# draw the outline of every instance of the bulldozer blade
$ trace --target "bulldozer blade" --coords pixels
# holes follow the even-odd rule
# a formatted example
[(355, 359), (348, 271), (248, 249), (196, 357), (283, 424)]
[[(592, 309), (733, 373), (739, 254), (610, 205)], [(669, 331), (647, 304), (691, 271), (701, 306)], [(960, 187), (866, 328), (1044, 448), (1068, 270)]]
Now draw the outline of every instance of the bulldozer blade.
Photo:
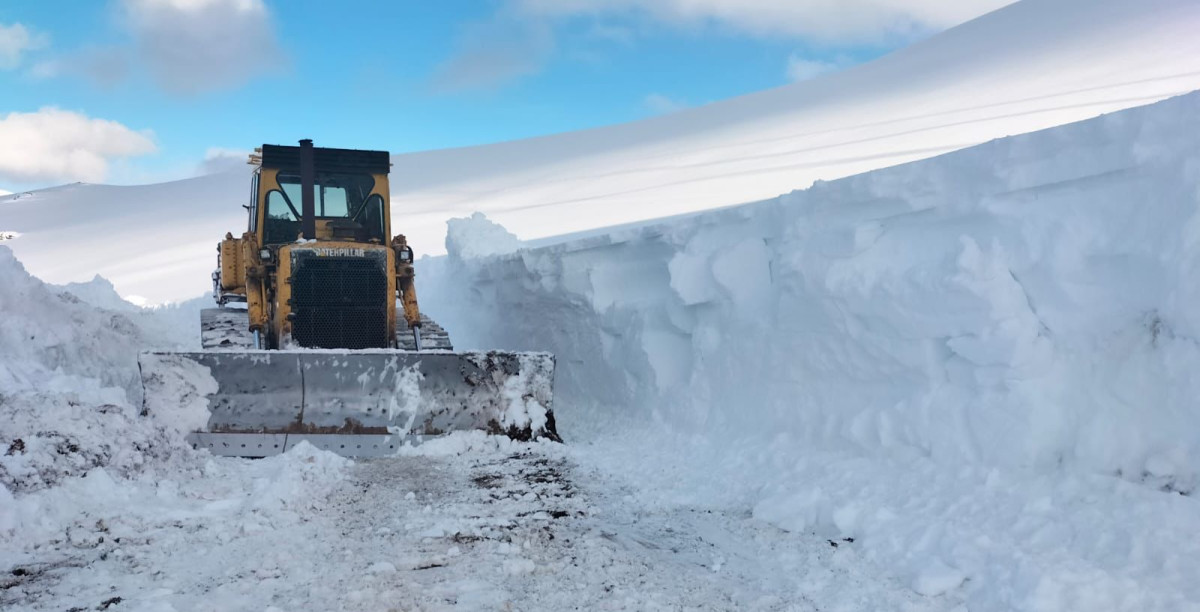
[(139, 357), (143, 386), (144, 411), (186, 420), (190, 441), (219, 455), (266, 456), (283, 452), (302, 441), (348, 456), (375, 456), (391, 454), (404, 442), (419, 443), (424, 437), (462, 430), (482, 430), (523, 440), (546, 439), (559, 441), (552, 412), (553, 355), (533, 352), (412, 352), (393, 350), (282, 350), (270, 351), (143, 352)]

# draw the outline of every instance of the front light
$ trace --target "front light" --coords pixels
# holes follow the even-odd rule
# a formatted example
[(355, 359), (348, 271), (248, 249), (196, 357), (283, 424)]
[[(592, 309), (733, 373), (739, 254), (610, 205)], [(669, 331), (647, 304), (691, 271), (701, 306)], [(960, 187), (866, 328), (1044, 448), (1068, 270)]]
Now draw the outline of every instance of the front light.
[(400, 261), (405, 262), (411, 262), (413, 258), (413, 254), (411, 248), (404, 248), (399, 252)]
[(266, 261), (270, 261), (272, 258), (272, 252), (268, 249), (262, 249), (259, 253), (261, 260)]

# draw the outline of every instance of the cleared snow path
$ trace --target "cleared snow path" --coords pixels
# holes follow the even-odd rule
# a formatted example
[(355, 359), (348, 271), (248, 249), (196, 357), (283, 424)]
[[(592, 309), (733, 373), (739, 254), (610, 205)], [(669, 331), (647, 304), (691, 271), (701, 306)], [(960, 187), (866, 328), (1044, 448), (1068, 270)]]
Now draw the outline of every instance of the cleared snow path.
[[(584, 609), (677, 610), (952, 609), (953, 600), (921, 597), (899, 584), (880, 579), (858, 556), (852, 542), (787, 533), (742, 514), (695, 507), (641, 508), (634, 494), (609, 475), (577, 463), (572, 448), (556, 445), (518, 445), (468, 433), (433, 445), (416, 455), (354, 464), (311, 448), (264, 461), (213, 459), (198, 479), (118, 486), (100, 470), (54, 491), (89, 495), (94, 501), (63, 533), (45, 532), (15, 556), (6, 551), (0, 589), (0, 608), (31, 610), (547, 610)], [(106, 503), (111, 495), (126, 503)]]

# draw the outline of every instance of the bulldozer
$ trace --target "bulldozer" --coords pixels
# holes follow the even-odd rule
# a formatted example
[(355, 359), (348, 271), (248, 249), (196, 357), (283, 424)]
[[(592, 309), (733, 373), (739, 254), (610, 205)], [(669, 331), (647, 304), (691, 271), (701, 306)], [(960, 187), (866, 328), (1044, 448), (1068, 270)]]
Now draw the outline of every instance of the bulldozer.
[(552, 409), (554, 357), (546, 352), (454, 351), (447, 332), (420, 310), (415, 284), (414, 254), (404, 235), (391, 235), (389, 152), (314, 147), (311, 140), (300, 140), (298, 146), (264, 145), (249, 157), (253, 169), (247, 231), (237, 238), (228, 232), (218, 245), (218, 264), (212, 276), (216, 307), (201, 311), (201, 351), (186, 352), (147, 352), (139, 355), (145, 412), (177, 412), (185, 387), (196, 389), (207, 409), (207, 422), (190, 427), (187, 436), (192, 445), (225, 456), (260, 457), (281, 453), (303, 442), (353, 458), (392, 455), (403, 445), (458, 430), (481, 430), (522, 440), (545, 439), (559, 441)]

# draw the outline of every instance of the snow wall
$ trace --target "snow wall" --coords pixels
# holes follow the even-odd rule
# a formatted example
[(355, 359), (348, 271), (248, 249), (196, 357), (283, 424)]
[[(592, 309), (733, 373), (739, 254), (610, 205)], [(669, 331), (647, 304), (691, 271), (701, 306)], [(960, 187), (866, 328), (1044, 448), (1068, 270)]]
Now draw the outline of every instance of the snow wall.
[(509, 254), (466, 248), (474, 234), (497, 245), (494, 226), (481, 217), (454, 223), (445, 258), (426, 258), (419, 265), (423, 304), (451, 330), (460, 346), (548, 350), (558, 354), (556, 408), (565, 437), (584, 437), (604, 420), (654, 421), (672, 430), (735, 439), (783, 435), (810, 446), (924, 455), (943, 463), (1046, 467), (1062, 464), (1190, 489), (1200, 468), (1200, 257), (1200, 93), (1049, 130), (1000, 140), (947, 155), (814, 186), (779, 198)]
[(92, 282), (50, 286), (29, 274), (7, 246), (0, 245), (0, 364), (0, 539), (13, 507), (5, 496), (47, 488), (101, 466), (118, 475), (130, 475), (190, 452), (181, 440), (185, 412), (148, 416), (141, 414), (141, 384), (137, 359), (138, 350), (192, 348), (198, 343), (198, 302), (153, 310), (139, 308), (121, 299), (111, 284), (97, 276)]

